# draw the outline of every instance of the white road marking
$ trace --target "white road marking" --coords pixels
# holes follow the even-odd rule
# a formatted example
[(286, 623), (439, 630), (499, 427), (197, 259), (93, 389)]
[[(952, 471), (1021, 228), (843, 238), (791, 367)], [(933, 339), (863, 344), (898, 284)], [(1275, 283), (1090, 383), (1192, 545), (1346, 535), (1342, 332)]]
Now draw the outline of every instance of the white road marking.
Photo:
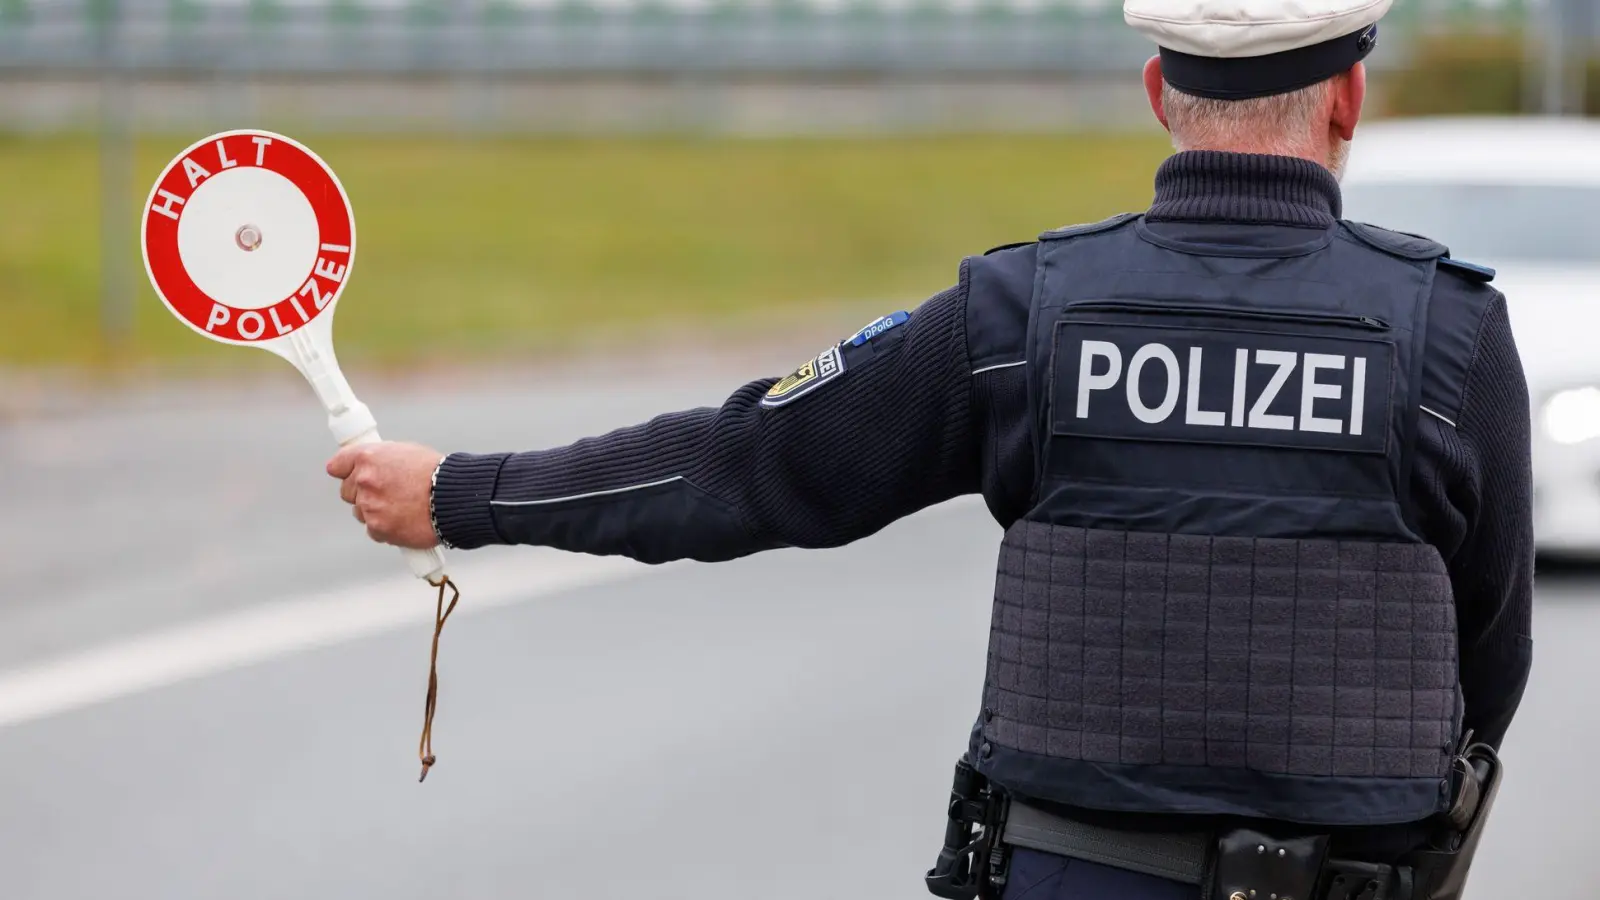
[[(117, 642), (0, 674), (0, 729), (72, 710), (313, 649), (356, 640), (419, 623), (432, 623), (436, 592), (416, 579), (398, 576), (390, 580), (299, 596)], [(540, 548), (516, 548), (504, 556), (488, 559), (458, 552), (451, 560), (452, 575), (463, 593), (453, 618), (528, 601), (584, 587), (610, 583), (675, 568), (686, 563), (651, 566), (616, 557), (593, 557)], [(984, 510), (983, 498), (970, 494), (945, 503), (923, 514)]]
[[(418, 623), (432, 623), (437, 592), (412, 577), (391, 580), (301, 596), (139, 637), (0, 674), (0, 728), (307, 650), (355, 640)], [(452, 574), (463, 594), (453, 618), (588, 586), (622, 580), (652, 571), (652, 567), (619, 558), (590, 557), (547, 550), (523, 549), (516, 556), (481, 562), (457, 555)]]

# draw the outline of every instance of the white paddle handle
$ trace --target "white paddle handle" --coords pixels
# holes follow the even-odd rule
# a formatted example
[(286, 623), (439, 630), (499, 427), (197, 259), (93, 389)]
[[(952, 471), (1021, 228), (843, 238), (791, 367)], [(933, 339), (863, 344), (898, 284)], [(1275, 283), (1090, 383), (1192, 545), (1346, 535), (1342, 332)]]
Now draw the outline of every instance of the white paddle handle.
[[(333, 356), (330, 327), (319, 318), (309, 327), (291, 335), (287, 346), (275, 350), (293, 362), (306, 378), (329, 414), (328, 425), (340, 447), (377, 443), (382, 441), (370, 409), (356, 397)], [(442, 548), (436, 547), (430, 550), (403, 550), (404, 557), (415, 576), (437, 586), (447, 574)]]
[[(447, 574), (442, 548), (436, 547), (428, 550), (418, 550), (404, 549), (402, 553), (413, 574), (417, 577), (435, 585)], [(377, 443), (382, 441), (377, 430), (373, 428), (346, 444), (346, 446)]]

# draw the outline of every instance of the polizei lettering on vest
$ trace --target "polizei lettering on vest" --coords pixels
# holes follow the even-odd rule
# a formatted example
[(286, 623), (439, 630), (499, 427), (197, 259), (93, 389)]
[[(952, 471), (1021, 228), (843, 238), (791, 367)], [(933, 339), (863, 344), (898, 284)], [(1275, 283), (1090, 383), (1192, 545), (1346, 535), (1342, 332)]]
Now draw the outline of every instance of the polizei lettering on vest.
[[(1287, 351), (1255, 350), (1255, 363), (1276, 369), (1251, 406), (1247, 426), (1242, 412), (1245, 406), (1250, 351), (1241, 347), (1235, 354), (1232, 427), (1307, 431), (1334, 434), (1346, 433), (1344, 420), (1314, 416), (1316, 399), (1341, 400), (1344, 392), (1340, 385), (1319, 383), (1316, 378), (1321, 369), (1343, 370), (1350, 361), (1346, 356), (1305, 353), (1299, 417), (1267, 413), (1301, 362), (1302, 355)], [(1127, 370), (1126, 394), (1130, 412), (1143, 423), (1156, 424), (1166, 421), (1174, 414), (1181, 394), (1187, 397), (1185, 424), (1224, 428), (1230, 424), (1223, 411), (1200, 410), (1200, 387), (1205, 353), (1199, 346), (1188, 349), (1187, 379), (1180, 378), (1177, 354), (1163, 343), (1146, 344), (1136, 352)], [(1120, 350), (1114, 343), (1084, 340), (1076, 417), (1087, 420), (1092, 394), (1115, 387), (1122, 378)], [(1159, 361), (1167, 371), (1163, 398), (1157, 407), (1146, 406), (1142, 398), (1144, 366), (1153, 359)], [(1353, 363), (1357, 390), (1352, 391), (1348, 434), (1360, 435), (1364, 426), (1364, 391), (1361, 386), (1368, 360), (1358, 356)], [(1109, 361), (1107, 372), (1097, 375), (1092, 371), (1098, 358)]]
[(1359, 452), (1382, 452), (1386, 447), (1393, 345), (1384, 340), (1205, 329), (1159, 329), (1141, 326), (1069, 324), (1057, 334), (1053, 420), (1056, 433), (1093, 437), (1300, 446)]

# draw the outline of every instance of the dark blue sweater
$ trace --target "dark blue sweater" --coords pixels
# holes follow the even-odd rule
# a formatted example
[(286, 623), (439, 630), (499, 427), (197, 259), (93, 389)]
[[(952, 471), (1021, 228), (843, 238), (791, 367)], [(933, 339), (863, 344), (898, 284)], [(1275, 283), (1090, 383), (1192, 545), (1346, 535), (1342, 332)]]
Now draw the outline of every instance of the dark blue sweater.
[[(970, 315), (968, 265), (962, 264), (958, 284), (918, 307), (907, 322), (860, 346), (845, 342), (842, 374), (793, 402), (771, 409), (760, 402), (778, 378), (751, 382), (718, 407), (683, 411), (562, 448), (520, 453), (452, 455), (441, 468), (434, 496), (441, 539), (460, 549), (503, 543), (546, 545), (590, 554), (620, 554), (654, 564), (682, 558), (719, 562), (779, 547), (822, 548), (855, 542), (914, 512), (964, 494), (980, 493), (1003, 528), (1027, 509), (1034, 467), (1023, 367), (1026, 298), (980, 294), (983, 303), (1010, 303), (1016, 308)], [(1425, 534), (1449, 563), (1458, 607), (1461, 681), (1466, 699), (1466, 727), (1498, 746), (1520, 702), (1531, 663), (1532, 549), (1529, 396), (1502, 295), (1442, 268), (1435, 286), (1435, 304), (1465, 297), (1486, 311), (1469, 332), (1429, 337), (1476, 343), (1455, 422), (1423, 415), (1411, 487)], [(1181, 153), (1162, 165), (1147, 220), (1154, 228), (1226, 241), (1243, 229), (1326, 229), (1341, 215), (1338, 184), (1325, 169), (1300, 159), (1215, 153)], [(1021, 279), (1032, 269), (1032, 246), (1007, 252)]]

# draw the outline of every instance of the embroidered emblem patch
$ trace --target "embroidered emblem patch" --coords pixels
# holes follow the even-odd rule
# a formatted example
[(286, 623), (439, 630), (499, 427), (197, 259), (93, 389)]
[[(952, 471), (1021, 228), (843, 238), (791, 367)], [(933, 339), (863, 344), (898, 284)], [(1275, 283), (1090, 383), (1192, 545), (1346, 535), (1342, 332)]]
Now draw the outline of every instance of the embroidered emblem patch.
[(761, 402), (762, 407), (773, 408), (782, 406), (810, 393), (843, 373), (844, 363), (838, 347), (834, 345), (803, 365), (790, 375), (773, 386)]

